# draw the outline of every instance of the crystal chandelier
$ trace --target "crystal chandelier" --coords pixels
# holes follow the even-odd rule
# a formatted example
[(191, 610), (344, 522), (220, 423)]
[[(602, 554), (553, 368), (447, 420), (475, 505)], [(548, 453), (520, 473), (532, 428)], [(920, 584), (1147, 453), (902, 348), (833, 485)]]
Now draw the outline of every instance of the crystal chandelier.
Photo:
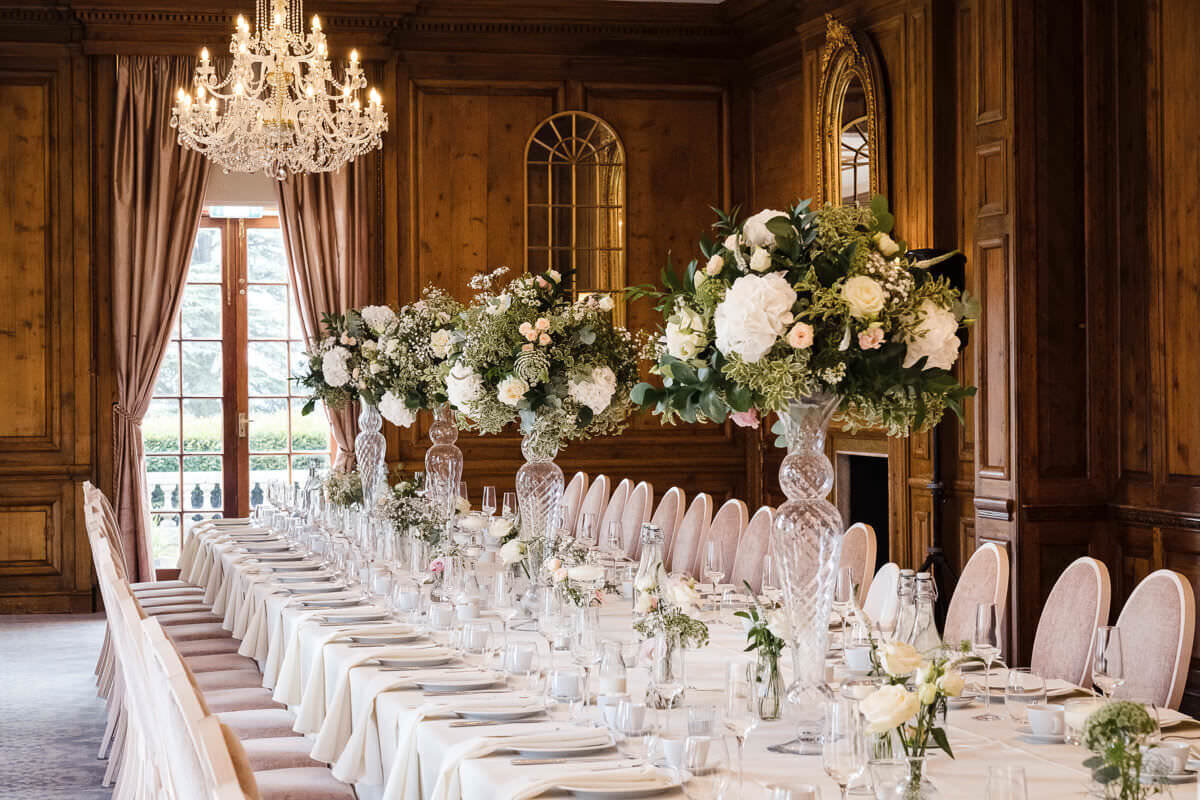
[(368, 85), (356, 51), (351, 51), (342, 84), (333, 75), (319, 18), (314, 15), (310, 34), (303, 33), (303, 0), (268, 0), (257, 0), (255, 30), (239, 15), (229, 48), (234, 62), (225, 77), (220, 80), (204, 48), (194, 78), (195, 98), (181, 87), (169, 123), (178, 129), (178, 143), (205, 155), (227, 172), (260, 172), (282, 181), (290, 174), (333, 171), (362, 154), (380, 147), (388, 124), (379, 93), (372, 89), (365, 109), (357, 94)]

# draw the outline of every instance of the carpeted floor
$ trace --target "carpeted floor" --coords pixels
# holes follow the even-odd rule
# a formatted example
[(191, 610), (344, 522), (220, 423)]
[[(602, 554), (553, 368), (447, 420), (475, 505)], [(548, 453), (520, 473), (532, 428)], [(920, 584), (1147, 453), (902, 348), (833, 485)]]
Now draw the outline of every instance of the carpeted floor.
[(102, 614), (90, 615), (49, 615), (0, 617), (0, 795), (9, 800), (109, 800), (111, 792), (99, 786), (107, 763), (96, 758), (105, 723), (105, 707), (96, 692), (93, 670), (103, 640), (104, 622)]

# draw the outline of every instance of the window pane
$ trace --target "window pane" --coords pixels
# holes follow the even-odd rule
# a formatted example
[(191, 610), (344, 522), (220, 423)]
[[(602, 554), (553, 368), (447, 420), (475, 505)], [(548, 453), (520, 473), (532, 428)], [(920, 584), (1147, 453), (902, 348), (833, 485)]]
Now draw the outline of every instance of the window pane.
[(221, 346), (220, 342), (182, 342), (182, 381), (183, 395), (220, 397), (222, 393), (222, 375), (223, 371)]
[(295, 341), (303, 341), (305, 333), (302, 321), (299, 316), (297, 305), (289, 293), (289, 338)]
[(274, 285), (252, 285), (247, 287), (247, 327), (249, 339), (270, 338), (283, 339), (287, 338), (287, 287)]
[(287, 344), (282, 342), (248, 342), (248, 392), (249, 396), (264, 395), (287, 395), (288, 381)]
[(178, 508), (179, 498), (179, 476), (180, 462), (178, 457), (148, 456), (146, 460), (146, 479), (151, 509), (155, 511)]
[(223, 426), (222, 401), (218, 399), (185, 399), (182, 403), (183, 421), (183, 448), (184, 452), (218, 453), (223, 450)]
[(156, 568), (163, 569), (174, 568), (177, 564), (180, 551), (180, 534), (179, 529), (180, 519), (177, 514), (152, 513), (150, 535), (153, 561)]
[(247, 232), (247, 273), (249, 282), (285, 282), (288, 278), (287, 263), (280, 228), (248, 228)]
[(221, 463), (221, 456), (196, 456), (184, 457), (183, 462), (184, 473), (183, 480), (185, 496), (185, 508), (192, 510), (201, 510), (220, 511), (224, 506), (224, 502)]
[(204, 281), (221, 282), (221, 230), (217, 228), (199, 228), (193, 248), (188, 275), (188, 281)]
[(179, 452), (179, 401), (172, 399), (156, 399), (151, 401), (150, 407), (142, 424), (143, 446), (146, 453), (167, 452)]
[(289, 478), (287, 456), (279, 455), (275, 456), (250, 456), (249, 461), (250, 475), (249, 479), (250, 491), (250, 501), (252, 506), (262, 502), (265, 491), (272, 482), (286, 483)]
[(297, 455), (292, 458), (292, 464), (293, 474), (300, 476), (307, 476), (308, 471), (311, 467), (315, 466), (319, 473), (328, 472), (331, 466), (329, 454), (311, 454), (309, 455)]
[(323, 407), (319, 404), (310, 415), (305, 416), (301, 413), (305, 400), (298, 398), (291, 399), (292, 445), (292, 451), (315, 451), (328, 454), (330, 447), (330, 437), (328, 419)]
[(179, 345), (173, 341), (168, 346), (159, 369), (154, 390), (154, 396), (177, 396), (180, 390), (179, 377)]
[(286, 452), (288, 441), (288, 400), (281, 399), (250, 399), (249, 404), (250, 429), (249, 434), (249, 447), (251, 452)]
[(182, 338), (221, 339), (221, 291), (219, 286), (206, 284), (198, 285), (190, 284), (185, 287), (181, 304), (180, 329)]

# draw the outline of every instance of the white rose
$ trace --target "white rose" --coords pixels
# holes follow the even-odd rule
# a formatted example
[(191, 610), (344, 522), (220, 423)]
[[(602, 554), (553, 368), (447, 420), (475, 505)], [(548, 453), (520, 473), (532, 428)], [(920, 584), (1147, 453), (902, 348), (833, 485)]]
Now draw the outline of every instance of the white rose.
[(783, 212), (769, 209), (765, 209), (747, 219), (743, 225), (742, 231), (744, 240), (752, 246), (770, 249), (775, 247), (775, 235), (767, 228), (766, 223), (775, 218), (782, 217), (786, 219), (787, 215)]
[(585, 564), (569, 568), (568, 571), (568, 577), (572, 580), (583, 582), (593, 582), (602, 578), (604, 574), (604, 570), (598, 566), (590, 564)]
[(510, 375), (502, 380), (498, 387), (497, 396), (500, 401), (505, 404), (514, 407), (522, 400), (529, 389), (528, 383), (519, 377)]
[(887, 644), (882, 648), (881, 655), (882, 664), (887, 672), (894, 677), (903, 677), (909, 675), (922, 664), (922, 656), (914, 647), (904, 642), (892, 642)]
[(591, 409), (594, 414), (599, 414), (608, 408), (615, 393), (617, 381), (615, 374), (612, 369), (606, 366), (594, 367), (589, 380), (580, 381), (568, 380), (568, 395), (579, 403)]
[(741, 245), (741, 238), (736, 234), (730, 234), (724, 239), (723, 246), (730, 251), (737, 251)]
[(938, 679), (937, 686), (947, 697), (957, 697), (961, 695), (965, 685), (965, 681), (961, 672), (955, 669), (950, 669), (945, 672), (942, 677)]
[(685, 360), (695, 358), (707, 343), (707, 338), (702, 334), (683, 328), (674, 323), (668, 323), (663, 341), (666, 345), (667, 351), (673, 357)]
[(459, 410), (468, 413), (472, 405), (479, 397), (483, 389), (483, 382), (479, 375), (461, 362), (456, 362), (446, 378), (447, 395), (450, 403)]
[(643, 615), (648, 614), (652, 608), (653, 598), (648, 592), (639, 592), (637, 595), (634, 608), (636, 614)]
[(495, 539), (500, 539), (510, 534), (513, 530), (515, 526), (513, 520), (503, 517), (498, 517), (491, 521), (488, 532), (489, 536)]
[(611, 296), (606, 294), (598, 300), (598, 307), (603, 311), (611, 311), (614, 306), (614, 302)]
[(727, 356), (735, 353), (748, 363), (755, 363), (766, 354), (793, 321), (792, 307), (798, 297), (782, 273), (776, 272), (763, 275), (748, 275), (740, 277), (734, 282), (713, 314), (717, 348)]
[(560, 272), (553, 269), (549, 269), (546, 274), (549, 278), (556, 283), (560, 283), (562, 277)]
[(646, 593), (655, 589), (657, 585), (657, 575), (653, 572), (649, 570), (646, 574), (639, 575), (635, 578), (634, 587), (640, 592)]
[(693, 608), (698, 606), (701, 600), (701, 595), (689, 581), (682, 579), (671, 581), (670, 590), (670, 597), (673, 603), (684, 608)]
[(506, 293), (502, 293), (487, 303), (487, 312), (493, 315), (502, 314), (510, 308), (512, 303), (512, 297)]
[(842, 286), (842, 297), (849, 307), (852, 316), (858, 318), (865, 318), (873, 316), (883, 310), (886, 297), (882, 286), (875, 280), (869, 277), (860, 275), (849, 278)]
[(877, 734), (886, 732), (899, 726), (914, 716), (919, 711), (919, 703), (917, 697), (902, 686), (889, 684), (881, 687), (860, 702), (859, 709), (868, 722), (868, 732)]
[(501, 546), (499, 553), (501, 560), (506, 567), (522, 559), (524, 555), (524, 544), (518, 539), (513, 539)]
[(887, 233), (879, 232), (872, 237), (876, 247), (883, 256), (890, 258), (899, 252), (899, 246)]
[(917, 694), (920, 704), (926, 706), (931, 705), (937, 700), (937, 687), (933, 684), (920, 684)]
[(708, 260), (704, 268), (704, 274), (711, 277), (719, 274), (723, 269), (725, 265), (724, 258), (718, 254), (713, 254)]
[(383, 417), (396, 426), (406, 428), (411, 426), (416, 418), (416, 411), (407, 407), (404, 400), (389, 390), (381, 398), (379, 404), (379, 410)]
[(432, 334), (430, 342), (431, 348), (435, 356), (440, 359), (446, 358), (449, 354), (451, 346), (453, 342), (453, 335), (449, 329), (440, 329)]
[(347, 365), (347, 360), (350, 354), (345, 348), (335, 346), (322, 355), (322, 372), (326, 383), (333, 387), (340, 387), (345, 385), (351, 378)]
[(750, 260), (750, 269), (755, 272), (764, 272), (770, 269), (772, 265), (772, 260), (769, 251), (763, 248), (756, 248), (753, 253)]
[(381, 333), (389, 327), (397, 318), (395, 312), (388, 306), (376, 305), (378, 306), (367, 306), (361, 309), (360, 314), (364, 322), (370, 330), (377, 334)]
[(925, 300), (920, 308), (924, 318), (919, 327), (907, 341), (907, 352), (903, 363), (903, 367), (912, 367), (921, 357), (928, 357), (925, 369), (939, 368), (947, 370), (951, 369), (956, 361), (961, 343), (957, 335), (958, 322), (953, 313), (929, 300)]

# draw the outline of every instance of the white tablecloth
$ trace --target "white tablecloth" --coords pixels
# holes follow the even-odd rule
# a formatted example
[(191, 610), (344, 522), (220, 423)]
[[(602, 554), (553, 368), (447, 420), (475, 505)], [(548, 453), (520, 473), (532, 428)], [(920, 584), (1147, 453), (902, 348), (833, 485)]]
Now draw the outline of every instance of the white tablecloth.
[[(354, 777), (360, 800), (380, 800), (396, 762), (402, 722), (414, 719), (414, 710), (425, 706), (431, 715), (414, 724), (420, 792), (392, 790), (398, 800), (429, 800), (447, 753), (471, 739), (508, 733), (531, 733), (568, 724), (561, 712), (545, 725), (505, 725), (482, 728), (449, 727), (453, 717), (433, 708), (455, 698), (427, 698), (405, 681), (405, 673), (387, 672), (362, 661), (387, 649), (356, 649), (313, 618), (327, 612), (305, 610), (283, 594), (270, 573), (261, 572), (227, 537), (227, 531), (199, 527), (185, 548), (189, 578), (205, 585), (216, 610), (225, 616), (225, 627), (244, 638), (241, 652), (258, 660), (264, 671), (264, 682), (303, 719), (322, 760), (335, 761), (355, 736), (355, 758), (338, 763), (337, 773)], [(945, 798), (982, 797), (989, 766), (1021, 765), (1026, 771), (1030, 799), (1084, 797), (1089, 772), (1081, 765), (1088, 753), (1068, 744), (1038, 744), (1019, 734), (1001, 704), (995, 709), (1003, 719), (997, 722), (978, 722), (979, 705), (949, 711), (947, 730), (956, 758), (934, 754), (927, 770), (930, 777)], [(789, 739), (794, 731), (787, 723), (771, 723), (753, 731), (746, 742), (745, 771), (747, 785), (806, 782), (820, 785), (824, 798), (838, 797), (837, 787), (823, 772), (819, 756), (796, 756), (770, 753), (765, 747)], [(712, 624), (710, 646), (686, 653), (687, 701), (722, 706), (725, 669), (733, 658), (743, 657), (744, 635), (729, 625)], [(462, 761), (459, 773), (462, 800), (491, 800), (509, 797), (521, 787), (563, 770), (563, 766), (512, 766), (510, 752)], [(601, 625), (616, 637), (631, 638), (628, 602), (615, 599), (601, 610)], [(1179, 798), (1199, 797), (1195, 784), (1172, 786), (1161, 796)], [(317, 669), (323, 692), (305, 692)], [(304, 699), (318, 698), (321, 708), (299, 707)], [(535, 634), (515, 632), (511, 636), (535, 639)], [(686, 712), (679, 712), (678, 725), (685, 725)]]

